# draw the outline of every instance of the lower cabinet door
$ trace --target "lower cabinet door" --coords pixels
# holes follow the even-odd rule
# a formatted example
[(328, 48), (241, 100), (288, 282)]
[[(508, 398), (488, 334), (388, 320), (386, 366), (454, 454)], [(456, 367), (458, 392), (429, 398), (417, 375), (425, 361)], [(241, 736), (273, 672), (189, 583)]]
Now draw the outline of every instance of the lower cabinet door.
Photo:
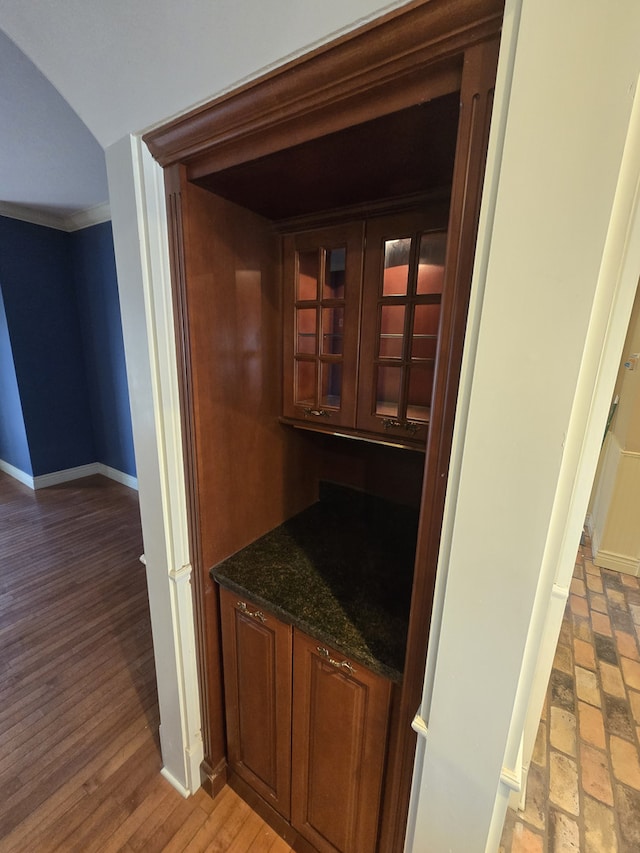
[(221, 587), (221, 611), (228, 749), (228, 759), (231, 769), (287, 820), (290, 816), (291, 708), (291, 692), (292, 628), (247, 600)]
[(294, 629), (294, 675), (292, 758), (292, 799), (291, 822), (294, 828), (321, 853), (372, 853), (376, 850), (383, 769), (385, 759), (391, 683), (357, 664), (352, 664), (338, 653)]

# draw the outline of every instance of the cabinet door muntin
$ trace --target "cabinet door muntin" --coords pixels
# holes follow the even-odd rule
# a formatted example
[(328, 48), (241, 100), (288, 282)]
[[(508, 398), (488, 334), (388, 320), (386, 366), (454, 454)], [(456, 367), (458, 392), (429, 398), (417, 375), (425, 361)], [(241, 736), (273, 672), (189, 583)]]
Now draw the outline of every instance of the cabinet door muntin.
[[(344, 226), (334, 226), (285, 237), (285, 277), (289, 276), (288, 290), (293, 300), (286, 309), (292, 321), (289, 343), (285, 343), (285, 382), (288, 375), (286, 361), (290, 357), (291, 371), (289, 385), (285, 390), (285, 414), (324, 425), (355, 426), (355, 377), (357, 357), (362, 259), (362, 223), (350, 223)], [(292, 395), (289, 408), (286, 401), (288, 393)], [(292, 356), (286, 355), (292, 343)], [(285, 331), (288, 322), (285, 315)]]
[(439, 315), (444, 271), (444, 253), (446, 245), (446, 230), (429, 231), (415, 230), (382, 237), (380, 244), (381, 263), (376, 298), (376, 341), (374, 355), (372, 414), (401, 429), (407, 423), (428, 423), (438, 336)]
[(330, 410), (340, 411), (342, 396), (342, 373), (347, 257), (347, 245), (320, 245), (316, 250), (296, 251), (296, 279), (295, 326), (296, 330), (295, 403), (309, 410), (306, 414), (321, 413)]

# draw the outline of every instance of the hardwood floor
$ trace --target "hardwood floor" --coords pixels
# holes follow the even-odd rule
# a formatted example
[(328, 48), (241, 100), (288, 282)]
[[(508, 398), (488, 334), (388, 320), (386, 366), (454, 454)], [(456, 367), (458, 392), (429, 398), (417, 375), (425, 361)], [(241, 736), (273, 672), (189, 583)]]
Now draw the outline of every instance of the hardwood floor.
[(287, 853), (291, 849), (228, 787), (213, 801), (201, 791), (185, 801), (160, 774), (157, 696), (144, 566), (138, 560), (143, 550), (136, 492), (104, 478), (94, 477), (34, 492), (0, 472), (0, 850), (4, 853), (55, 851), (145, 851), (211, 851), (241, 853)]

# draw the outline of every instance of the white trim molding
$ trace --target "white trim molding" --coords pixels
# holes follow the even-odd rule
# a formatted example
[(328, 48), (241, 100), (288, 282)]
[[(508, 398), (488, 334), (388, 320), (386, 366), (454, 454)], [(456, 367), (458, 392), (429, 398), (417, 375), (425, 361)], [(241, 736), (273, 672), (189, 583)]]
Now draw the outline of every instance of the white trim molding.
[(521, 777), (513, 770), (503, 766), (500, 775), (500, 782), (506, 786), (511, 791), (519, 794), (521, 791)]
[(610, 551), (600, 548), (594, 556), (594, 562), (597, 566), (613, 570), (618, 572), (635, 576), (640, 576), (640, 560), (631, 556)]
[[(185, 800), (191, 795), (191, 792), (184, 787), (179, 781), (166, 767), (161, 767), (160, 773)], [(160, 730), (163, 728), (160, 725)]]
[(98, 469), (97, 473), (116, 481), (137, 491), (138, 485), (137, 477), (128, 474), (106, 465), (102, 463), (98, 463)]
[(585, 521), (585, 528), (587, 533), (590, 538), (593, 536), (593, 516), (591, 511), (589, 511), (586, 516)]
[(192, 567), (189, 563), (177, 568), (172, 568), (168, 574), (173, 587), (175, 608), (174, 613), (175, 627), (178, 644), (177, 654), (181, 662), (181, 678), (179, 687), (184, 703), (183, 728), (185, 766), (187, 770), (188, 787), (193, 793), (200, 785), (200, 767), (204, 752), (199, 704), (197, 705), (189, 701), (190, 686), (197, 683), (197, 656), (193, 618), (193, 606), (191, 580)]
[(569, 589), (565, 586), (554, 583), (552, 587), (551, 594), (552, 598), (559, 600), (564, 607), (569, 595)]
[(140, 489), (139, 493), (161, 723), (160, 739), (164, 776), (177, 788), (192, 793), (201, 786), (200, 767), (203, 755), (190, 559), (182, 448), (182, 437), (163, 173), (138, 136), (129, 136), (110, 147), (106, 153), (115, 250), (128, 377), (130, 389), (133, 435)]
[(62, 483), (95, 475), (101, 475), (118, 482), (135, 490), (138, 488), (137, 478), (101, 463), (90, 463), (86, 465), (56, 471), (41, 475), (33, 476), (0, 459), (0, 470), (8, 474), (34, 490), (45, 488)]
[(422, 737), (426, 739), (428, 733), (428, 729), (426, 723), (422, 717), (417, 713), (414, 717), (411, 724), (412, 729), (418, 734)]
[(58, 213), (45, 209), (7, 202), (0, 202), (0, 215), (9, 218), (67, 232), (73, 232), (111, 220), (110, 204), (106, 202), (83, 210), (79, 210), (72, 213)]
[(33, 488), (36, 490), (70, 481), (99, 474), (99, 463), (91, 463), (86, 465), (51, 472), (46, 474), (34, 476), (34, 483)]
[(64, 231), (73, 232), (107, 222), (111, 220), (110, 204), (106, 202), (84, 210), (79, 211), (64, 218)]
[(32, 489), (35, 488), (33, 476), (24, 472), (16, 467), (5, 461), (0, 458), (0, 470)]
[[(515, 770), (503, 766), (500, 775), (500, 782), (504, 784), (508, 789), (516, 794), (520, 794), (523, 789), (523, 780), (524, 768), (521, 761), (522, 757), (522, 746), (519, 753), (519, 760), (518, 765), (520, 773)], [(420, 714), (416, 713), (411, 723), (411, 727), (417, 734), (426, 739), (428, 735), (428, 728), (426, 723)]]
[[(164, 173), (138, 136), (131, 139), (138, 198), (138, 222), (148, 254), (143, 284), (152, 388), (155, 399), (154, 412), (159, 455), (165, 537), (169, 562), (169, 594), (171, 602), (173, 637), (178, 684), (185, 787), (193, 793), (201, 784), (200, 768), (204, 755), (200, 708), (194, 613), (191, 580), (190, 545), (183, 455), (182, 428), (169, 252)], [(164, 742), (161, 737), (163, 759), (166, 766)]]
[(611, 434), (603, 452), (599, 465), (599, 474), (593, 504), (593, 524), (592, 543), (593, 561), (598, 566), (636, 576), (640, 573), (640, 533), (637, 523), (637, 507), (640, 496), (640, 453), (623, 447), (615, 434)]
[[(571, 582), (579, 538), (578, 534), (583, 525), (602, 447), (602, 437), (637, 287), (640, 264), (640, 97), (637, 86), (630, 89), (633, 99), (611, 213), (609, 220), (569, 423), (563, 442), (563, 453), (527, 640), (505, 753), (504, 765), (515, 763), (524, 732), (524, 764), (529, 765), (562, 621), (563, 611), (560, 591)], [(496, 801), (486, 850), (497, 848), (504, 820), (504, 804)]]

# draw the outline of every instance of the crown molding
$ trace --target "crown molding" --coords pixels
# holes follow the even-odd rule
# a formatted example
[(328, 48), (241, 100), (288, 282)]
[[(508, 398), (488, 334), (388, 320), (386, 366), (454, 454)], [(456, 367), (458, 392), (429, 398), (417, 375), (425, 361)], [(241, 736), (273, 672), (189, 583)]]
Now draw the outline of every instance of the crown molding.
[(294, 138), (298, 144), (460, 89), (466, 48), (499, 35), (503, 17), (503, 0), (415, 0), (278, 67), (142, 135), (153, 157), (165, 168), (180, 163), (187, 165), (187, 179), (192, 180), (285, 149)]
[(111, 214), (109, 202), (79, 211), (66, 217), (67, 226), (65, 230), (72, 232), (79, 230), (111, 220)]
[(73, 232), (111, 220), (110, 206), (108, 202), (69, 214), (57, 214), (35, 207), (7, 202), (0, 202), (0, 215), (26, 222), (67, 232)]

